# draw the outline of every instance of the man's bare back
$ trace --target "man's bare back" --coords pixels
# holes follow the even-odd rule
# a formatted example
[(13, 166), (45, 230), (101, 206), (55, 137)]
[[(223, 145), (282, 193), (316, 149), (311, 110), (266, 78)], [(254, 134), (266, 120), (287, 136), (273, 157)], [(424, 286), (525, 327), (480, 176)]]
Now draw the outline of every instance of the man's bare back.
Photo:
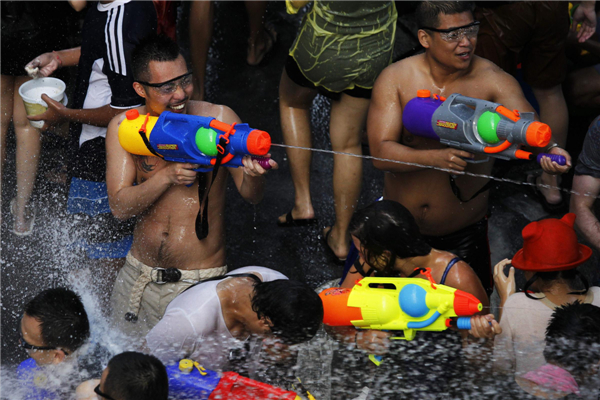
[[(391, 133), (384, 138), (415, 150), (431, 150), (446, 149), (447, 147), (434, 140), (413, 136), (401, 126), (402, 111), (408, 101), (416, 97), (417, 90), (426, 89), (445, 97), (455, 93), (504, 104), (509, 108), (515, 108), (521, 111), (533, 111), (525, 99), (516, 81), (492, 63), (475, 55), (469, 68), (453, 80), (441, 87), (436, 85), (424, 53), (403, 60), (389, 66), (380, 76), (376, 84), (374, 100), (375, 104), (389, 103), (384, 114), (369, 115), (369, 135), (372, 148), (380, 146), (374, 141), (381, 141), (381, 136), (371, 134), (394, 112), (393, 118), (386, 127), (390, 133), (390, 126), (398, 127), (395, 134)], [(466, 202), (460, 201), (452, 190), (449, 173), (435, 169), (408, 167), (398, 164), (385, 163), (391, 167), (382, 168), (390, 171), (385, 175), (384, 198), (400, 202), (411, 211), (424, 235), (440, 236), (455, 232), (482, 219), (487, 212), (487, 191)], [(467, 200), (486, 184), (488, 179), (462, 175), (458, 171), (453, 175), (462, 200)], [(464, 170), (471, 173), (490, 175), (493, 163), (493, 158), (486, 162), (466, 164)], [(431, 158), (436, 154), (425, 155), (422, 164), (447, 169), (455, 169), (455, 165)], [(457, 150), (450, 157), (453, 161), (468, 157), (468, 153)], [(402, 156), (395, 157), (385, 153), (377, 155), (384, 158), (415, 162), (409, 158), (404, 160)], [(390, 88), (382, 96), (378, 96), (382, 91), (377, 90), (377, 85), (385, 85)], [(485, 160), (484, 156), (476, 155), (475, 160)], [(380, 124), (375, 123), (375, 118), (384, 118)]]

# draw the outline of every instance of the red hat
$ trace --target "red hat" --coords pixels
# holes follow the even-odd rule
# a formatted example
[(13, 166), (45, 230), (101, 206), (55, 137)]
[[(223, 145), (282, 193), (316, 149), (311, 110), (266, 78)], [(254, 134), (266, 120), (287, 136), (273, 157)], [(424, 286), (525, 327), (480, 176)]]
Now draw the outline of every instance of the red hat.
[(511, 262), (514, 267), (523, 270), (544, 272), (559, 271), (571, 269), (587, 261), (592, 256), (592, 250), (587, 246), (578, 243), (574, 227), (576, 215), (568, 212), (562, 219), (547, 219), (530, 223), (523, 229), (522, 234), (524, 241), (524, 246), (514, 256)]

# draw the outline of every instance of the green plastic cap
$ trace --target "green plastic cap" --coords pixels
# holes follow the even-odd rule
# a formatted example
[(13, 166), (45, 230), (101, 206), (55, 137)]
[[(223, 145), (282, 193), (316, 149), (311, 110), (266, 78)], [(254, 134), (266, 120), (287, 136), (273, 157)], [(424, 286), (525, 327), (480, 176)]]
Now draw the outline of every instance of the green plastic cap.
[(201, 127), (196, 132), (195, 140), (197, 147), (201, 152), (207, 156), (213, 157), (217, 156), (218, 152), (216, 145), (217, 143), (217, 133), (214, 129)]
[(500, 140), (497, 135), (496, 131), (497, 131), (498, 124), (501, 118), (498, 114), (489, 111), (485, 111), (479, 118), (477, 122), (477, 129), (480, 136), (486, 143), (493, 144), (498, 143)]

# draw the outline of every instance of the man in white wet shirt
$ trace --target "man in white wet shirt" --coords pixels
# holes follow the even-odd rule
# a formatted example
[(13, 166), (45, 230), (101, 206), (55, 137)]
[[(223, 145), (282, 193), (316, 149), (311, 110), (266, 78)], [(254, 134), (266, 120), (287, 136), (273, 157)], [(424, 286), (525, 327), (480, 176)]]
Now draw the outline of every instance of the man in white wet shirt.
[(238, 347), (251, 336), (262, 338), (274, 337), (281, 340), (280, 348), (309, 340), (316, 334), (323, 317), (323, 307), (320, 299), (313, 289), (303, 283), (290, 280), (284, 275), (269, 268), (251, 266), (238, 269), (222, 277), (195, 285), (177, 296), (169, 305), (163, 318), (146, 336), (147, 346), (150, 352), (166, 364), (176, 363), (183, 358), (190, 358), (200, 363), (203, 367), (216, 370), (222, 369), (228, 361), (228, 354), (231, 349)]

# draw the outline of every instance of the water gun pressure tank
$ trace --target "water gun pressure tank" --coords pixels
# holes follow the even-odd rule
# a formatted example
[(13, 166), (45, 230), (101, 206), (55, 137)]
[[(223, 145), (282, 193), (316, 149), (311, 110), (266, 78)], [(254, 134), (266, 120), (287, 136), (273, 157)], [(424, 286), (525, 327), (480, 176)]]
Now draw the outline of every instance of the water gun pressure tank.
[(525, 145), (537, 148), (545, 148), (552, 138), (551, 129), (547, 124), (533, 120), (533, 113), (520, 113), (516, 110), (512, 111), (499, 104), (454, 93), (446, 99), (436, 94), (432, 99), (430, 90), (417, 90), (417, 97), (410, 100), (403, 109), (403, 126), (413, 135), (435, 140), (452, 147), (475, 153), (485, 154), (502, 159), (520, 159), (531, 160), (535, 159), (539, 163), (542, 157), (546, 156), (560, 165), (565, 165), (567, 160), (563, 156), (543, 153), (536, 156), (529, 152), (522, 150), (521, 146)]

